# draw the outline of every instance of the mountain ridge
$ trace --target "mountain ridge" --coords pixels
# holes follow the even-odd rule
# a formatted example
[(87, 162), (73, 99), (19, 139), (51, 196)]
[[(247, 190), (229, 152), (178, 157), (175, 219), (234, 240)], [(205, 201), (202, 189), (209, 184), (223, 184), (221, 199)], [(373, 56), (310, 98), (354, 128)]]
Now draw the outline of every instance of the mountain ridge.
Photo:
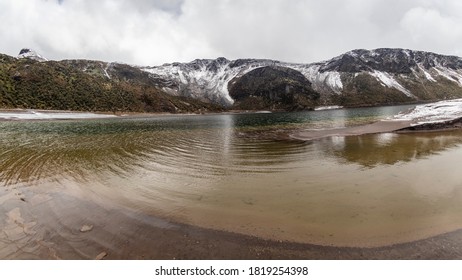
[[(328, 60), (312, 63), (290, 63), (267, 59), (243, 59), (229, 60), (223, 57), (212, 59), (196, 59), (187, 63), (168, 63), (157, 66), (133, 66), (128, 64), (86, 60), (40, 61), (41, 65), (47, 66), (56, 63), (65, 68), (70, 67), (104, 83), (115, 83), (141, 87), (144, 90), (148, 88), (166, 96), (196, 100), (202, 104), (210, 104), (230, 109), (308, 110), (318, 106), (335, 105), (351, 107), (364, 106), (387, 105), (458, 98), (462, 97), (462, 58), (428, 52), (394, 48), (380, 48), (372, 50), (358, 49), (347, 52)], [(268, 71), (255, 72), (255, 69), (266, 67)], [(33, 55), (18, 59), (34, 59)], [(240, 96), (239, 102), (232, 96)], [(258, 79), (261, 81), (256, 83), (251, 80)], [(275, 71), (282, 75), (275, 75)]]
[[(458, 57), (442, 55), (434, 53), (404, 49), (381, 48), (373, 50), (358, 49), (350, 51), (328, 60), (307, 64), (282, 62), (274, 60), (252, 59), (240, 59), (232, 61), (223, 58), (204, 60), (195, 60), (189, 63), (176, 63), (141, 68), (159, 79), (169, 80), (171, 85), (166, 88), (172, 94), (205, 98), (213, 102), (218, 102), (226, 106), (232, 106), (233, 102), (228, 89), (230, 80), (238, 78), (259, 67), (272, 66), (285, 67), (299, 71), (311, 82), (313, 89), (321, 94), (320, 105), (339, 105), (352, 106), (375, 105), (428, 100), (460, 97), (459, 89), (462, 84), (462, 59)], [(356, 101), (361, 97), (357, 95), (365, 92), (364, 88), (365, 84), (369, 84), (370, 91), (378, 91), (392, 96), (386, 96), (374, 102), (367, 102), (363, 103)], [(442, 93), (435, 92), (426, 94), (430, 91), (439, 91), (438, 86), (432, 85), (427, 82), (440, 82), (436, 79), (444, 80), (445, 85)]]
[(0, 108), (11, 108), (61, 110), (114, 112), (153, 112), (186, 113), (217, 112), (222, 111), (221, 106), (206, 103), (186, 97), (171, 96), (156, 87), (149, 84), (150, 79), (146, 73), (136, 68), (123, 64), (112, 65), (101, 61), (79, 60), (47, 61), (38, 60), (33, 57), (16, 58), (0, 54)]

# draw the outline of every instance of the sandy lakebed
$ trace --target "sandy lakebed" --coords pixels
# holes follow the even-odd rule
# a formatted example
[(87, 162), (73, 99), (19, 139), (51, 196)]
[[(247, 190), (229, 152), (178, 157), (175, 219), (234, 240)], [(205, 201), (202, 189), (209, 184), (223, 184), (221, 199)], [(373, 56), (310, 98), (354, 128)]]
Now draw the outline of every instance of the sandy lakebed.
[(12, 209), (4, 213), (6, 223), (3, 227), (0, 242), (0, 252), (2, 259), (178, 259), (460, 259), (462, 255), (462, 229), (416, 241), (386, 246), (370, 248), (323, 246), (263, 239), (246, 235), (208, 229), (182, 224), (173, 223), (162, 219), (125, 209), (113, 209), (77, 196), (76, 194), (42, 194), (20, 189), (10, 190), (0, 189), (1, 209)]

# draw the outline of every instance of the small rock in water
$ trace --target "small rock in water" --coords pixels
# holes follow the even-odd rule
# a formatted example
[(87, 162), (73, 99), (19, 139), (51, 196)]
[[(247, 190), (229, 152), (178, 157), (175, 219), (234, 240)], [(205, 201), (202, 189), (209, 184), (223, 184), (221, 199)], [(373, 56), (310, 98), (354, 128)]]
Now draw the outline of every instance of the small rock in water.
[(83, 225), (80, 230), (82, 232), (87, 232), (92, 230), (93, 229), (93, 225)]
[(104, 251), (102, 252), (95, 257), (95, 260), (101, 260), (105, 258), (108, 254), (108, 253)]

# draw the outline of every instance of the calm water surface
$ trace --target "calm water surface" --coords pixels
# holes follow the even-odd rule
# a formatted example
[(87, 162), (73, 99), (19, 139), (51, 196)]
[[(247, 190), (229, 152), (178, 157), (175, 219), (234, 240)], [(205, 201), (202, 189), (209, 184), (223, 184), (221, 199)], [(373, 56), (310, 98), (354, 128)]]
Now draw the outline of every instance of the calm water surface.
[(295, 113), (190, 116), (159, 116), (143, 118), (124, 118), (101, 120), (15, 122), (0, 122), (0, 184), (7, 188), (20, 187), (65, 190), (105, 203), (126, 207), (179, 222), (281, 240), (351, 246), (373, 246), (415, 240), (462, 227), (462, 174), (456, 167), (462, 157), (462, 131), (433, 132), (408, 134), (383, 134), (347, 137), (336, 137), (304, 142), (292, 140), (287, 136), (297, 129), (317, 129), (348, 126), (371, 122), (398, 113), (408, 106)]

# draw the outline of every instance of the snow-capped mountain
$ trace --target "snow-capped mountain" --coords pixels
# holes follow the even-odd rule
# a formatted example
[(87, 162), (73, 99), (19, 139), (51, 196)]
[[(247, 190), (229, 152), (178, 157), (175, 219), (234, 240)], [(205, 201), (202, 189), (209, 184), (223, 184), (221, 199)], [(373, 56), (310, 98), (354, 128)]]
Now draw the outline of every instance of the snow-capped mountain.
[(16, 57), (19, 58), (27, 58), (35, 60), (40, 62), (47, 61), (49, 61), (41, 55), (39, 54), (35, 51), (31, 49), (27, 48), (23, 48), (19, 53), (20, 54)]
[[(77, 86), (81, 86), (83, 92), (91, 90), (95, 97), (102, 98), (101, 92), (108, 91), (118, 97), (122, 96), (134, 98), (133, 108), (150, 108), (149, 110), (176, 112), (210, 110), (236, 109), (245, 110), (305, 110), (320, 107), (345, 106), (351, 107), (398, 104), (422, 101), (432, 101), (462, 98), (462, 58), (420, 51), (381, 48), (373, 50), (353, 50), (326, 61), (308, 64), (294, 63), (260, 59), (245, 59), (229, 60), (225, 58), (209, 59), (197, 59), (188, 63), (174, 63), (157, 66), (134, 66), (121, 63), (111, 63), (100, 61), (78, 60), (49, 61), (29, 48), (21, 50), (18, 58), (28, 58), (41, 62), (35, 63), (22, 59), (15, 59), (2, 54), (0, 63), (17, 66), (0, 68), (5, 71), (4, 76), (11, 80), (8, 89), (29, 92), (29, 88), (46, 85), (45, 93), (62, 87), (63, 78), (69, 84), (67, 89), (73, 89)], [(35, 80), (43, 80), (47, 83), (31, 83)], [(13, 103), (7, 106), (18, 106)], [(156, 99), (166, 101), (160, 103)], [(49, 77), (43, 73), (50, 73)], [(81, 77), (76, 79), (72, 75)], [(58, 91), (63, 94), (67, 91)]]
[(340, 93), (342, 88), (342, 84), (339, 73), (335, 71), (319, 71), (321, 66), (318, 64), (295, 64), (282, 62), (273, 60), (253, 59), (240, 59), (231, 61), (221, 57), (216, 59), (197, 59), (189, 63), (175, 63), (152, 67), (144, 67), (141, 69), (152, 74), (156, 79), (166, 81), (162, 84), (163, 89), (174, 95), (179, 95), (188, 96), (219, 103), (223, 105), (230, 106), (235, 102), (230, 95), (228, 88), (231, 81), (242, 76), (255, 69), (268, 66), (274, 66), (290, 68), (301, 72), (311, 83), (315, 91), (324, 91), (327, 89), (334, 92)]
[(192, 97), (206, 101), (210, 101), (226, 105), (231, 105), (235, 102), (230, 96), (228, 90), (228, 85), (231, 80), (257, 68), (280, 63), (276, 61), (250, 59), (230, 61), (225, 58), (221, 57), (216, 59), (197, 59), (189, 63), (175, 63), (154, 67), (146, 67), (141, 69), (148, 72), (158, 80), (165, 82), (162, 83), (163, 89), (172, 94)]
[(248, 73), (258, 68), (268, 66), (289, 68), (300, 72), (311, 84), (312, 89), (321, 94), (320, 105), (326, 105), (331, 104), (355, 106), (386, 104), (424, 100), (454, 98), (462, 96), (462, 59), (454, 56), (447, 56), (426, 52), (401, 49), (383, 49), (370, 50), (354, 50), (329, 60), (317, 63), (305, 64), (287, 63), (273, 60), (241, 59), (231, 61), (224, 58), (212, 59), (198, 59), (188, 63), (175, 63), (152, 67), (142, 67), (141, 69), (149, 73), (163, 89), (171, 94), (192, 97), (228, 106), (233, 105), (234, 101), (229, 91), (232, 84)]
[(440, 55), (428, 52), (416, 51), (401, 49), (387, 49), (383, 48), (370, 51), (366, 50), (357, 50), (351, 51), (324, 63), (320, 69), (321, 72), (330, 71), (334, 71), (345, 74), (356, 74), (363, 73), (372, 76), (384, 86), (396, 89), (411, 98), (419, 98), (411, 92), (413, 88), (408, 88), (404, 85), (409, 81), (399, 81), (407, 79), (421, 79), (435, 83), (439, 79), (443, 78), (462, 86), (462, 59), (458, 57)]

